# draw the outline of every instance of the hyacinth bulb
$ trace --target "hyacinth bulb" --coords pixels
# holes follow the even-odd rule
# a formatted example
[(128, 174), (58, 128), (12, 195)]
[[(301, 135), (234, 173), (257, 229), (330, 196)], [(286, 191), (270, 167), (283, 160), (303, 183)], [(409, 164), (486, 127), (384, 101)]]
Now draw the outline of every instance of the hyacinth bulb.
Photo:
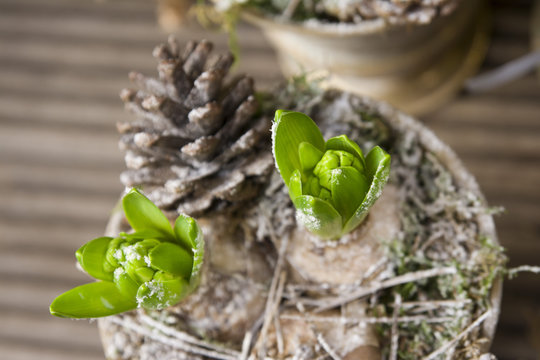
[(62, 317), (79, 318), (93, 318), (111, 315), (141, 307), (149, 309), (162, 309), (176, 304), (192, 292), (196, 288), (204, 250), (202, 234), (195, 220), (181, 214), (176, 220), (173, 228), (164, 214), (149, 200), (136, 190), (132, 190), (121, 200), (125, 215), (134, 232), (130, 233), (121, 233), (116, 237), (102, 237), (92, 240), (77, 250), (76, 257), (81, 267), (90, 275), (99, 281), (79, 286), (57, 297), (50, 306), (51, 314)]
[(355, 229), (366, 217), (370, 208), (378, 198), (389, 177), (390, 157), (384, 150), (376, 146), (364, 157), (361, 148), (344, 134), (325, 141), (317, 125), (305, 114), (289, 111), (277, 110), (272, 130), (273, 140), (273, 152), (277, 168), (289, 189), (290, 196), (297, 210), (297, 220), (313, 233), (324, 239), (335, 239)]

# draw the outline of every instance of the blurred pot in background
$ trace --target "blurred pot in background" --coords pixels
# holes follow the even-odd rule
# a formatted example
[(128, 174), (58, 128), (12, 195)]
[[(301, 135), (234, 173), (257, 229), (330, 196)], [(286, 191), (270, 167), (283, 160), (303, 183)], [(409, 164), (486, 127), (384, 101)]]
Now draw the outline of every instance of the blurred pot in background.
[(244, 4), (218, 0), (215, 7), (229, 11), (241, 6), (243, 19), (261, 28), (276, 50), (281, 68), (286, 77), (303, 72), (326, 77), (328, 86), (387, 101), (399, 108), (413, 114), (423, 114), (438, 107), (457, 93), (466, 79), (476, 72), (485, 55), (488, 39), (488, 17), (486, 1), (401, 1), (314, 1), (312, 12), (303, 1), (284, 2), (282, 9), (276, 8), (276, 2), (245, 2)]
[(193, 5), (194, 1), (190, 0), (158, 0), (156, 12), (159, 25), (166, 31), (173, 32), (185, 23), (187, 15), (191, 6)]

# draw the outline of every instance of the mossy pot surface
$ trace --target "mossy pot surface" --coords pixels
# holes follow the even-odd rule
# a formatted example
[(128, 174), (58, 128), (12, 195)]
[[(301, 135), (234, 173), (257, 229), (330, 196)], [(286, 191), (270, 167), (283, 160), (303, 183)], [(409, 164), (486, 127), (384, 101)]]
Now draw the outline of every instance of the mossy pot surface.
[(261, 29), (276, 50), (280, 67), (286, 76), (303, 73), (326, 77), (328, 86), (386, 101), (410, 114), (419, 115), (435, 109), (455, 95), (465, 80), (476, 72), (484, 58), (488, 43), (489, 23), (489, 9), (486, 1), (461, 1), (450, 15), (437, 16), (427, 24), (391, 23), (382, 18), (367, 20), (357, 24), (320, 22), (312, 19), (303, 23), (297, 23), (273, 18), (248, 9), (242, 13), (243, 18)]
[[(137, 311), (98, 320), (102, 340), (107, 359), (236, 359), (261, 358), (284, 359), (301, 358), (305, 359), (338, 357), (343, 359), (372, 358), (406, 358), (404, 354), (438, 359), (437, 350), (457, 359), (466, 359), (486, 353), (494, 333), (500, 308), (501, 280), (498, 275), (504, 259), (497, 242), (493, 219), (474, 178), (463, 166), (453, 151), (418, 121), (382, 102), (335, 90), (312, 94), (309, 101), (299, 101), (294, 109), (308, 113), (320, 126), (325, 136), (345, 133), (363, 147), (370, 148), (377, 142), (393, 155), (390, 182), (366, 222), (348, 237), (335, 241), (321, 243), (309, 238), (295, 222), (294, 210), (277, 173), (262, 195), (243, 210), (199, 219), (206, 241), (206, 257), (199, 289), (190, 297), (174, 307), (160, 311)], [(111, 218), (108, 231), (114, 232), (126, 228), (122, 213), (116, 213)], [(311, 264), (320, 261), (315, 270), (307, 267), (299, 253), (305, 254)]]

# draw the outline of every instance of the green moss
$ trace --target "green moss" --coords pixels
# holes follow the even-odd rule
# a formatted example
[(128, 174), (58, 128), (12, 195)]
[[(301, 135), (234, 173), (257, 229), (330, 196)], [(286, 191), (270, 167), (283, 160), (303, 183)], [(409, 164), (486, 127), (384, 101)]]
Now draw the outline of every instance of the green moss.
[[(398, 357), (402, 359), (415, 359), (429, 354), (456, 336), (475, 318), (487, 310), (493, 283), (504, 274), (506, 259), (503, 248), (486, 235), (478, 234), (478, 225), (475, 220), (478, 215), (489, 213), (488, 209), (475, 194), (456, 187), (450, 174), (433, 154), (425, 152), (416, 158), (417, 163), (411, 162), (413, 150), (408, 150), (405, 146), (418, 147), (417, 141), (399, 142), (395, 165), (400, 175), (409, 173), (410, 177), (394, 179), (400, 186), (409, 186), (405, 191), (405, 201), (402, 206), (403, 237), (387, 244), (387, 250), (393, 260), (394, 270), (397, 275), (424, 269), (450, 266), (456, 268), (458, 274), (438, 277), (406, 284), (388, 290), (380, 298), (390, 297), (393, 291), (399, 293), (404, 301), (417, 301), (422, 299), (439, 300), (457, 300), (468, 301), (465, 306), (458, 311), (445, 308), (435, 309), (429, 313), (429, 317), (450, 316), (455, 320), (442, 324), (432, 323), (400, 324), (400, 347)], [(384, 325), (379, 328), (384, 346), (388, 347), (391, 333), (391, 325)], [(465, 346), (463, 342), (457, 345), (457, 353)], [(471, 353), (462, 351), (459, 358), (469, 358), (464, 354)]]

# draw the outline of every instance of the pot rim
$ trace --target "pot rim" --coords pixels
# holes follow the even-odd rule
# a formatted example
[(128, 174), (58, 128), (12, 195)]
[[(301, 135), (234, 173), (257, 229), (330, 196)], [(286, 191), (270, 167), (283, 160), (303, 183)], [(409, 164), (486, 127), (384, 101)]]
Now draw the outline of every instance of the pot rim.
[(417, 23), (405, 20), (400, 20), (392, 22), (380, 17), (375, 19), (362, 21), (361, 23), (354, 23), (338, 22), (332, 23), (322, 22), (315, 18), (300, 22), (285, 20), (281, 19), (277, 16), (269, 16), (264, 14), (260, 11), (251, 9), (243, 9), (240, 13), (242, 18), (249, 23), (264, 28), (277, 27), (285, 31), (299, 32), (319, 36), (347, 36), (368, 35), (380, 33), (391, 30), (401, 29), (415, 27), (423, 28), (428, 27), (442, 18), (447, 18), (456, 13), (459, 9), (464, 7), (463, 4), (471, 3), (475, 2), (457, 0), (456, 8), (447, 14), (442, 15), (437, 13), (429, 23)]
[(290, 31), (308, 33), (314, 35), (333, 36), (337, 35), (344, 36), (351, 36), (377, 33), (398, 25), (386, 22), (381, 18), (357, 24), (339, 23), (323, 23), (315, 19), (304, 22), (290, 22), (283, 21), (276, 17), (265, 16), (258, 12), (251, 10), (245, 10), (241, 13), (242, 18), (248, 22), (261, 28), (278, 27), (286, 31)]

